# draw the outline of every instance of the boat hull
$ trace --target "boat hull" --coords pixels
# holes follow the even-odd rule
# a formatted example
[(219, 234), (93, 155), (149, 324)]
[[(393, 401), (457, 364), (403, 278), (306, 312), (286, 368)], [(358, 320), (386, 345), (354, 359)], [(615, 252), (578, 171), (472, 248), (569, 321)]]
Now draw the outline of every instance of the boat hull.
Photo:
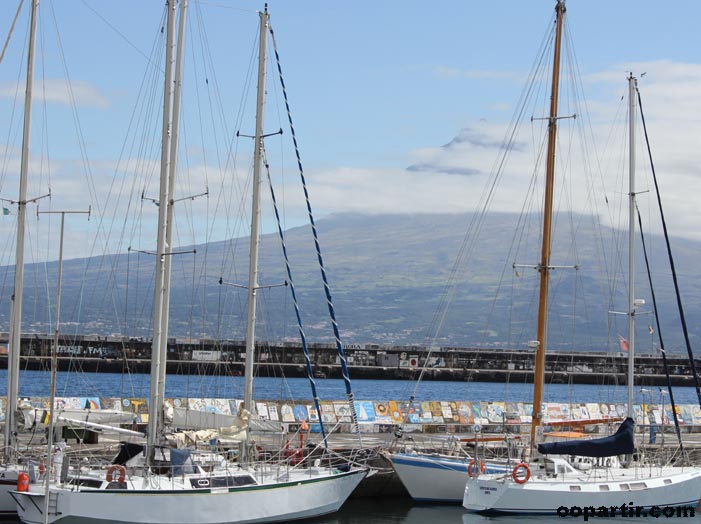
[(19, 473), (25, 470), (10, 466), (3, 466), (0, 470), (0, 517), (17, 517), (17, 511), (16, 504), (10, 493), (17, 489), (17, 478)]
[[(431, 455), (396, 453), (391, 453), (390, 459), (397, 475), (413, 499), (422, 502), (435, 502), (460, 504), (463, 500), (465, 486), (469, 477), (467, 468), (470, 461), (453, 458)], [(502, 473), (506, 469), (486, 462), (485, 473)]]
[[(49, 523), (74, 524), (213, 524), (278, 522), (310, 518), (337, 511), (366, 475), (365, 469), (316, 478), (312, 476), (288, 482), (231, 488), (196, 490), (134, 489), (133, 485), (123, 490), (74, 490), (51, 486)], [(36, 485), (28, 492), (13, 492), (17, 505), (17, 512), (23, 523), (36, 524), (43, 522), (43, 514), (45, 499), (42, 486)]]
[(593, 511), (602, 508), (618, 507), (616, 516), (621, 516), (621, 505), (625, 504), (630, 516), (635, 516), (638, 506), (642, 516), (648, 516), (652, 507), (681, 506), (695, 508), (701, 496), (701, 470), (692, 468), (686, 472), (657, 476), (635, 475), (632, 471), (629, 478), (617, 477), (587, 482), (580, 479), (533, 479), (520, 485), (509, 478), (485, 478), (471, 479), (466, 483), (463, 506), (470, 511), (491, 514), (533, 514), (569, 516), (573, 508), (587, 509), (589, 515), (594, 516)]

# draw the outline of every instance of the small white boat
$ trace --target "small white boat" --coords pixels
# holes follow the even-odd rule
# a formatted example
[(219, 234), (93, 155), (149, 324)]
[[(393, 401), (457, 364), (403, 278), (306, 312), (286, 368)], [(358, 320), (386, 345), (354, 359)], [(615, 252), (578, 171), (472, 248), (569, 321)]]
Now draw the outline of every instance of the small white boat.
[(442, 455), (430, 454), (394, 452), (388, 455), (395, 471), (404, 486), (414, 500), (424, 502), (436, 502), (460, 504), (463, 500), (465, 485), (472, 471), (475, 476), (478, 471), (489, 474), (506, 473), (506, 465), (490, 462), (476, 461), (468, 457), (461, 458)]

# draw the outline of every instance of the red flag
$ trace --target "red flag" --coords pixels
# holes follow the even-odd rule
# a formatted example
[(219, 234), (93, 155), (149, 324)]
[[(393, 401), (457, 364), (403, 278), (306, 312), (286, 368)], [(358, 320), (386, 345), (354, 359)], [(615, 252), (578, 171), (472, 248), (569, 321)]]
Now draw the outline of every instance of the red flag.
[(626, 339), (619, 335), (619, 339), (621, 350), (624, 352), (628, 352), (629, 350), (629, 343)]

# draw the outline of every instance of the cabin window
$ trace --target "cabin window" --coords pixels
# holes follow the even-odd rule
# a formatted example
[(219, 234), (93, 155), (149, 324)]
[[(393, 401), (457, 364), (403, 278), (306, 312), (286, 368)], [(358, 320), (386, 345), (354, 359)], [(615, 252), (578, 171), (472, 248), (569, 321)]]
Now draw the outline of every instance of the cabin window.
[(664, 479), (664, 484), (672, 484), (672, 480), (670, 479)]
[(633, 483), (630, 483), (630, 489), (633, 490), (646, 489), (647, 487), (646, 483), (644, 482), (637, 482)]
[(630, 488), (629, 484), (625, 483), (626, 484), (620, 484), (619, 486), (621, 490), (626, 491), (630, 490)]
[(237, 476), (210, 477), (191, 478), (190, 482), (193, 488), (216, 488), (237, 487), (257, 484), (256, 481), (251, 475), (235, 475)]
[(574, 491), (578, 492), (581, 491), (581, 486), (575, 485), (570, 485), (569, 487), (570, 491)]
[(610, 491), (610, 489), (608, 485), (600, 485), (599, 488), (600, 491), (606, 492)]

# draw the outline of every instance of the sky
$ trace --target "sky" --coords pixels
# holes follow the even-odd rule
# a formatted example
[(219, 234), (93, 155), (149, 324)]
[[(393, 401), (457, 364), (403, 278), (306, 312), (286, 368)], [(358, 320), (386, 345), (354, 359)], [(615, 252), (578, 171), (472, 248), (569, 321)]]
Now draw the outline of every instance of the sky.
[[(269, 0), (269, 7), (303, 164), (317, 219), (331, 213), (463, 213), (477, 209), (518, 101), (553, 17), (554, 0), (457, 1), (366, 1), (340, 2)], [(93, 209), (90, 221), (79, 215), (67, 219), (66, 248), (67, 258), (153, 247), (156, 206), (144, 199), (157, 197), (162, 61), (163, 0), (41, 0), (32, 124), (29, 198), (46, 194), (50, 186), (52, 198), (39, 201), (39, 211)], [(590, 124), (603, 174), (592, 177), (610, 183), (606, 198), (622, 201), (621, 160), (605, 160), (623, 132), (618, 124), (629, 71), (638, 76), (671, 233), (700, 241), (698, 198), (701, 193), (701, 64), (698, 33), (701, 3), (685, 0), (670, 5), (647, 0), (572, 0), (567, 3), (567, 23)], [(181, 245), (247, 234), (246, 211), (239, 211), (250, 169), (250, 139), (234, 139), (237, 130), (248, 135), (254, 130), (255, 83), (253, 66), (261, 2), (246, 0), (191, 1), (188, 19), (177, 196), (183, 198), (209, 191), (209, 197), (183, 201), (176, 236)], [(0, 199), (17, 200), (28, 5), (25, 1), (0, 68)], [(285, 225), (297, 225), (303, 217), (301, 193), (291, 191), (297, 174), (277, 72), (272, 58), (269, 67), (266, 132), (285, 127), (285, 135), (266, 140), (266, 148), (282, 192), (290, 199)], [(513, 167), (504, 172), (494, 210), (521, 211), (542, 133), (536, 138), (519, 137)], [(35, 204), (29, 205), (29, 262), (56, 257), (58, 218), (53, 215), (37, 216)], [(3, 201), (11, 215), (0, 217), (0, 265), (13, 264), (16, 205)], [(0, 5), (0, 35), (4, 44), (20, 0), (4, 0)], [(587, 187), (572, 187), (566, 202), (576, 206)], [(538, 112), (524, 129), (538, 132)], [(643, 191), (650, 188), (649, 172), (643, 173)], [(575, 125), (561, 122), (564, 136)]]

